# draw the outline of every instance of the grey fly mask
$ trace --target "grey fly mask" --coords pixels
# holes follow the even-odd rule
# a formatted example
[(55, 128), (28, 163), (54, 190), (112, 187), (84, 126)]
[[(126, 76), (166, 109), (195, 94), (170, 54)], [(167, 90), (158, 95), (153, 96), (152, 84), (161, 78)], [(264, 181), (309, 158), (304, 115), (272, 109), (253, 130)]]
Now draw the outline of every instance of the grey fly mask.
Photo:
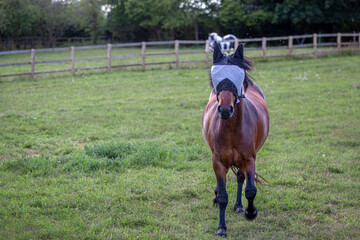
[[(231, 91), (237, 98), (244, 98), (244, 95), (242, 93), (243, 84), (245, 79), (245, 70), (239, 66), (231, 63), (228, 55), (223, 55), (215, 41), (214, 47), (213, 64), (211, 68), (211, 78), (212, 84), (217, 95), (222, 91), (225, 90)], [(237, 49), (234, 55), (239, 57), (243, 56), (243, 48), (241, 44)]]

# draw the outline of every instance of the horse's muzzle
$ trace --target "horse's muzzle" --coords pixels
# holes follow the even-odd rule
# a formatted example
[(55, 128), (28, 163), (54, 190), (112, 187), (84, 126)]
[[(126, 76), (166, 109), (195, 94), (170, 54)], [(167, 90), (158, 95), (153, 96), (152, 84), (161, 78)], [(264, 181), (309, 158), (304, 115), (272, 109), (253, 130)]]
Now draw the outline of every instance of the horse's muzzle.
[(222, 107), (224, 106), (218, 106), (218, 111), (220, 118), (225, 120), (230, 119), (233, 115), (234, 111), (234, 107), (230, 105), (231, 106)]

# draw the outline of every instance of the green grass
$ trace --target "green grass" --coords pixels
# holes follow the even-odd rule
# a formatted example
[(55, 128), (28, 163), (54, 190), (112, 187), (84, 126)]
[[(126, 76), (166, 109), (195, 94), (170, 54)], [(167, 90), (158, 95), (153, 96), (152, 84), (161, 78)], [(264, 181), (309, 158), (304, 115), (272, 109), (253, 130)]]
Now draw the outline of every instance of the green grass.
[[(201, 117), (209, 95), (208, 68), (201, 64), (177, 69), (160, 69), (143, 72), (131, 70), (116, 70), (111, 73), (94, 72), (69, 76), (65, 74), (38, 76), (34, 81), (24, 77), (0, 79), (0, 239), (214, 239), (218, 223), (218, 210), (212, 206), (213, 191), (216, 183), (211, 161), (211, 154), (201, 136)], [(358, 239), (360, 224), (359, 198), (360, 174), (360, 100), (359, 93), (360, 56), (344, 56), (258, 61), (253, 76), (265, 93), (271, 120), (270, 136), (257, 157), (257, 171), (271, 183), (258, 186), (258, 192), (255, 203), (260, 214), (255, 221), (249, 222), (232, 212), (236, 191), (236, 177), (229, 171), (227, 187), (230, 201), (226, 213), (228, 239)]]

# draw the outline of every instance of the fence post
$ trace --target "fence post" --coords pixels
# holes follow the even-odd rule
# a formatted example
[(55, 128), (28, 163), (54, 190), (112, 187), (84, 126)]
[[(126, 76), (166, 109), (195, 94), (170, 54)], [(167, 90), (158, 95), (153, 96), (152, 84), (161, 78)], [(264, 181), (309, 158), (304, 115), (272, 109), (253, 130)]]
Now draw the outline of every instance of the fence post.
[(234, 45), (234, 50), (235, 52), (239, 44), (239, 41), (236, 37)]
[(30, 60), (31, 66), (31, 79), (34, 79), (34, 75), (35, 61), (35, 49), (31, 49), (31, 62)]
[(141, 52), (142, 58), (142, 70), (145, 71), (145, 56), (146, 46), (146, 42), (142, 42), (142, 48)]
[(337, 49), (339, 55), (341, 52), (341, 33), (337, 33)]
[(73, 76), (75, 71), (74, 66), (74, 47), (72, 47), (74, 46), (70, 47), (71, 57), (71, 70), (70, 68), (71, 72), (71, 76)]
[(313, 54), (316, 59), (317, 57), (317, 35), (315, 32), (313, 35)]
[(360, 32), (358, 35), (358, 46), (360, 49)]
[(111, 48), (112, 48), (111, 44), (108, 44), (107, 47), (107, 53), (108, 67), (108, 72), (111, 72)]
[(205, 61), (207, 68), (209, 65), (209, 40), (206, 40), (205, 45)]
[(288, 55), (291, 56), (292, 55), (293, 47), (293, 36), (289, 36), (288, 43), (289, 52)]
[(266, 37), (263, 37), (262, 40), (262, 56), (265, 60), (266, 56)]
[(175, 40), (175, 60), (176, 68), (178, 68), (179, 64), (179, 40)]

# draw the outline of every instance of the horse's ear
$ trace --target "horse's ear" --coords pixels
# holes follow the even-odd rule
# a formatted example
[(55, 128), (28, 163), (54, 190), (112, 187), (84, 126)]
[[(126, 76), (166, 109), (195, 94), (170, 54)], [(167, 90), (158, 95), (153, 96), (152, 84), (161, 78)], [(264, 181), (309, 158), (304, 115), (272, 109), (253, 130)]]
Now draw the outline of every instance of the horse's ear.
[(222, 53), (220, 48), (217, 42), (215, 40), (213, 47), (214, 50), (213, 55), (213, 62), (216, 62), (220, 60), (224, 57), (223, 53)]
[(242, 60), (243, 58), (244, 60), (243, 45), (244, 44), (239, 44), (239, 45), (236, 50), (234, 56), (234, 57)]

